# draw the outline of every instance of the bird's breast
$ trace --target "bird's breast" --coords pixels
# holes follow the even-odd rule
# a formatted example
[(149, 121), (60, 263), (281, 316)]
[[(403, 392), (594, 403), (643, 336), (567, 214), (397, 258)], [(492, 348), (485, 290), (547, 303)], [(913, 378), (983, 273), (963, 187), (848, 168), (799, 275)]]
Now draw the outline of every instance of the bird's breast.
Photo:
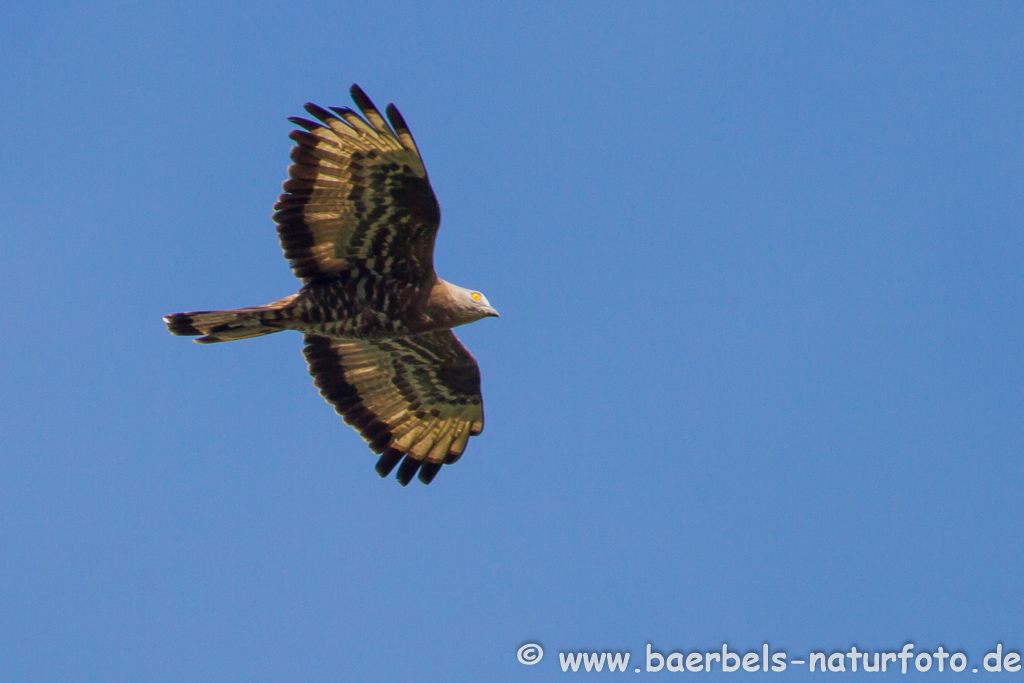
[(423, 296), (417, 287), (404, 283), (377, 277), (350, 276), (325, 283), (312, 284), (303, 289), (296, 307), (296, 324), (303, 331), (334, 337), (346, 337), (368, 339), (389, 337), (420, 333), (432, 328), (431, 323), (424, 315)]

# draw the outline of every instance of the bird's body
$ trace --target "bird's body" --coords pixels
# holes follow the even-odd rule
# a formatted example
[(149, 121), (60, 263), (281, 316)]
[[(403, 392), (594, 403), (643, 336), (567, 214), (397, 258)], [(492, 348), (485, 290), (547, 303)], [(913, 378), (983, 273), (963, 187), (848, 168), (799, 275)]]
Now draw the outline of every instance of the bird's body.
[(305, 107), (322, 122), (291, 119), (310, 132), (294, 131), (293, 162), (274, 216), (285, 255), (304, 284), (298, 293), (270, 304), (240, 309), (171, 314), (164, 319), (173, 334), (196, 336), (199, 343), (216, 343), (295, 329), (305, 334), (305, 355), (316, 385), (326, 400), (382, 455), (376, 468), (383, 477), (401, 461), (397, 477), (404, 486), (419, 470), (421, 482), (429, 483), (442, 465), (459, 459), (470, 436), (483, 430), (483, 413), (477, 364), (450, 329), (497, 314), (482, 294), (442, 281), (433, 270), (433, 245), (441, 215), (417, 148), (404, 122), (392, 104), (387, 111), (393, 130), (356, 85), (351, 92), (366, 119), (349, 109), (334, 109), (338, 117), (312, 104)]
[(420, 288), (404, 283), (350, 271), (337, 280), (321, 285), (311, 285), (301, 291), (294, 303), (298, 326), (287, 328), (319, 333), (330, 337), (373, 339), (419, 334), (456, 327), (487, 317), (469, 309), (462, 309), (452, 305), (460, 289), (440, 279), (429, 288)]

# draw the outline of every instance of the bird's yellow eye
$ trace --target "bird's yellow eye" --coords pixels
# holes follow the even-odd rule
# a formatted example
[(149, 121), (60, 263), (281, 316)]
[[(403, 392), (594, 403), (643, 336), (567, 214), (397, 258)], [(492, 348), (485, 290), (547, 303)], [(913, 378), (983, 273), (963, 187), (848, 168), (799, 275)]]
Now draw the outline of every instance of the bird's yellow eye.
[(481, 295), (477, 292), (473, 292), (470, 297), (474, 300), (478, 300), (477, 301), (481, 299)]

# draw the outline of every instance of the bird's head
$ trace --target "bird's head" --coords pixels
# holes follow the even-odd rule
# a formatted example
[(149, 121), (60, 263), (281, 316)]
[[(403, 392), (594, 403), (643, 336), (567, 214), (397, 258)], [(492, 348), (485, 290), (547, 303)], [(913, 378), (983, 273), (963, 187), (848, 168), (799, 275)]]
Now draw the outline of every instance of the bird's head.
[(465, 324), (489, 317), (500, 317), (498, 312), (492, 307), (486, 297), (480, 292), (453, 285), (448, 283), (449, 290), (456, 306), (460, 309), (459, 314), (460, 324)]

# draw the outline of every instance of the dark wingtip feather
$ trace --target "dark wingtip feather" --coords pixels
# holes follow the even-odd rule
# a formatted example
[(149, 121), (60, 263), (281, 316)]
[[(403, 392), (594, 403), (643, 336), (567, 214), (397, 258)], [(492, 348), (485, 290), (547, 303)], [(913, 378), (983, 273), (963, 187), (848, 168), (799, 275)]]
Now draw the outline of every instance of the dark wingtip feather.
[(459, 460), (462, 456), (462, 453), (449, 453), (445, 455), (443, 460), (443, 464), (453, 464)]
[(393, 449), (386, 449), (375, 466), (375, 470), (381, 478), (388, 476), (405, 454), (403, 452)]
[(359, 113), (349, 107), (339, 107), (331, 106), (330, 110), (338, 115), (344, 119), (344, 114), (350, 114), (361, 118)]
[(407, 124), (395, 105), (393, 103), (389, 103), (386, 109), (388, 119), (400, 142), (405, 148), (413, 151), (418, 155), (419, 153), (418, 148)]
[(418, 477), (421, 482), (426, 485), (431, 483), (442, 466), (442, 463), (424, 462), (420, 469)]
[(354, 101), (362, 112), (366, 119), (377, 132), (383, 134), (390, 136), (394, 135), (387, 123), (374, 104), (370, 99), (357, 85), (353, 85), (351, 92)]
[(304, 108), (308, 113), (324, 122), (338, 119), (332, 113), (321, 107), (313, 103), (307, 103), (304, 104)]
[(372, 103), (361, 87), (354, 83), (350, 89), (350, 94), (354, 101), (362, 108), (362, 101), (369, 102), (372, 108)]
[(406, 455), (400, 466), (396, 477), (399, 483), (404, 487), (410, 482), (420, 468), (422, 461), (416, 459), (409, 455)]
[(295, 125), (302, 127), (308, 131), (312, 131), (318, 129), (323, 128), (322, 124), (300, 117), (288, 117), (288, 121)]
[(408, 127), (404, 119), (397, 108), (393, 103), (389, 103), (386, 108), (386, 113), (391, 124), (398, 131), (402, 131), (406, 133), (410, 133)]

